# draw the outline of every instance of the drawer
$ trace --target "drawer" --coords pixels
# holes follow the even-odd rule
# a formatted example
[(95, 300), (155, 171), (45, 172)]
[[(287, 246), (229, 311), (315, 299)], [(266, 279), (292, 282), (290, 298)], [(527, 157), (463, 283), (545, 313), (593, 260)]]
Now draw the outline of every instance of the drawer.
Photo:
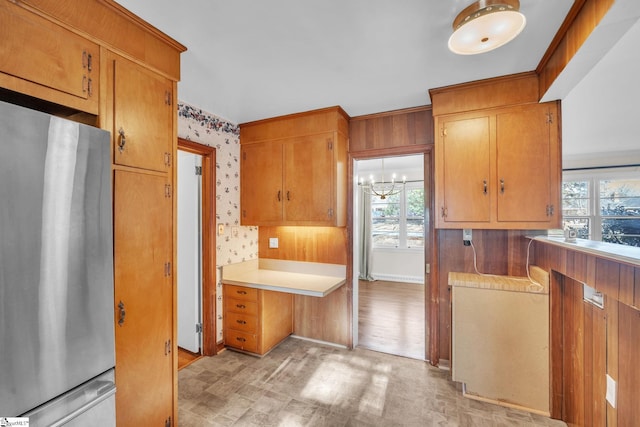
[(225, 328), (225, 345), (231, 347), (242, 350), (250, 352), (257, 353), (258, 351), (257, 335), (234, 330)]
[(258, 316), (258, 306), (257, 302), (241, 300), (233, 298), (226, 297), (224, 300), (224, 309), (225, 313), (233, 312), (242, 314), (249, 315)]
[(225, 298), (233, 298), (243, 300), (254, 301), (258, 301), (258, 289), (232, 285), (225, 285), (224, 292)]
[(255, 334), (257, 331), (257, 325), (258, 321), (256, 316), (231, 312), (227, 312), (224, 319), (224, 323), (225, 327), (231, 329)]

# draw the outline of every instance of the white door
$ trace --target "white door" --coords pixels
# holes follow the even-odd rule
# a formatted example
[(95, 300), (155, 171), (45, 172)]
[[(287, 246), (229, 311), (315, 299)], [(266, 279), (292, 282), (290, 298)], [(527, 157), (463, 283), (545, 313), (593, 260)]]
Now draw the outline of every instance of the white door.
[(177, 252), (178, 324), (178, 346), (193, 353), (199, 353), (201, 346), (201, 336), (199, 327), (201, 323), (202, 254), (201, 249), (201, 199), (202, 191), (200, 174), (196, 172), (196, 168), (201, 168), (202, 162), (202, 156), (178, 150), (178, 182), (177, 201), (178, 205)]

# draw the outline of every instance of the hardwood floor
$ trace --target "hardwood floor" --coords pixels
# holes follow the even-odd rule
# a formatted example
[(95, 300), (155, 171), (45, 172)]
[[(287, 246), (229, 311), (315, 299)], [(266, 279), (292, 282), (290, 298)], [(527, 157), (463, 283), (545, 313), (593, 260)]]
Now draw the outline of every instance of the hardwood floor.
[(194, 362), (202, 357), (203, 355), (190, 352), (178, 346), (178, 370), (183, 368)]
[(379, 280), (371, 282), (359, 280), (358, 346), (376, 351), (423, 360), (425, 356), (425, 305), (424, 285), (418, 284), (383, 281)]

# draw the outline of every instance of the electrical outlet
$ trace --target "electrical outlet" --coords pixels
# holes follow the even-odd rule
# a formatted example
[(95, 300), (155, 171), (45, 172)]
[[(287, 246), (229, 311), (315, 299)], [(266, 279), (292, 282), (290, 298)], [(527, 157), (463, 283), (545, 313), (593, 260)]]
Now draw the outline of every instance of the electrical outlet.
[(269, 248), (278, 248), (279, 242), (278, 243), (278, 238), (269, 238)]
[(224, 225), (223, 223), (219, 223), (218, 226), (218, 235), (223, 235), (224, 233)]
[(233, 238), (238, 238), (239, 236), (239, 227), (237, 226), (232, 226), (231, 229), (231, 234)]
[(472, 230), (470, 229), (463, 229), (463, 233), (462, 231), (463, 237), (463, 244), (466, 246), (470, 246), (472, 239)]

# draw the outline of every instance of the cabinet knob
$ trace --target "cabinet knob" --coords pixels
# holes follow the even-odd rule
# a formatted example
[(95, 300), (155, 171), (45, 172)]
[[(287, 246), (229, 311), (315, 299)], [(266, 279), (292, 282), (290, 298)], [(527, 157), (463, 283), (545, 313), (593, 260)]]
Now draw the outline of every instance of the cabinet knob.
[(488, 194), (487, 180), (483, 180), (483, 194), (486, 195)]
[(236, 322), (239, 324), (243, 324), (242, 325), (246, 324), (246, 321), (238, 319)]
[(245, 338), (241, 337), (236, 337), (236, 341), (237, 340), (241, 342), (245, 342), (246, 340)]
[(279, 190), (277, 194), (277, 199), (280, 203), (281, 199), (281, 190)]
[(246, 306), (242, 304), (236, 304), (236, 306), (237, 308), (242, 309), (246, 308)]
[(118, 144), (118, 148), (121, 153), (123, 152), (126, 142), (126, 138), (124, 129), (122, 128), (120, 128), (118, 132), (119, 136)]
[(501, 191), (500, 189), (501, 194), (504, 194), (505, 190), (505, 184), (504, 179), (500, 179), (500, 181)]
[(242, 290), (238, 290), (237, 293), (241, 295), (246, 295), (247, 293), (247, 292)]

